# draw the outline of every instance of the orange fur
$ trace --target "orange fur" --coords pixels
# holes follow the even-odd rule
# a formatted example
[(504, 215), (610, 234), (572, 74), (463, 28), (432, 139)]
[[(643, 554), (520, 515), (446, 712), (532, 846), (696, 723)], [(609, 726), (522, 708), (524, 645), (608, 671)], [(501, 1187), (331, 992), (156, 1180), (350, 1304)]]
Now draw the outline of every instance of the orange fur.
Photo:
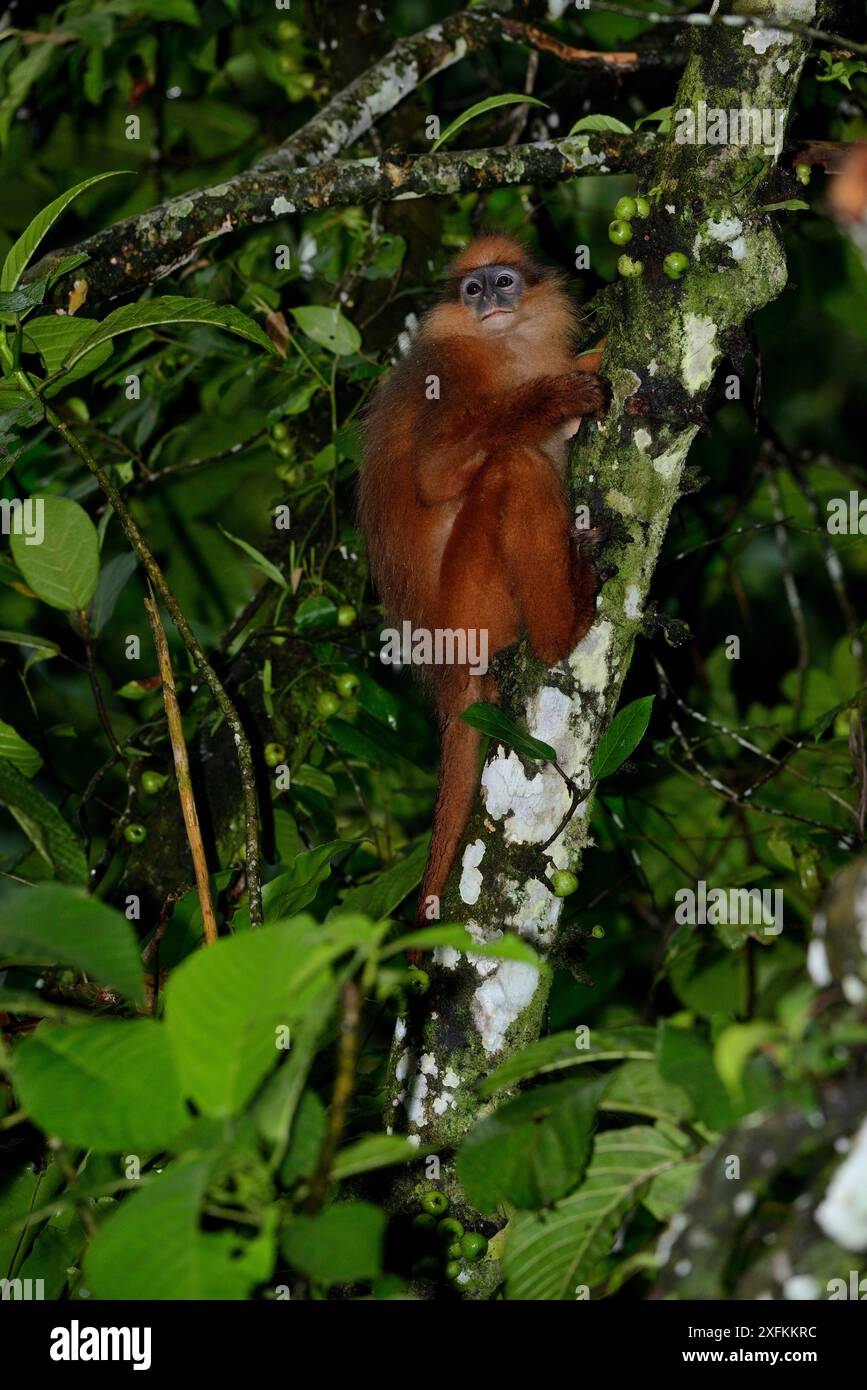
[[(606, 387), (574, 357), (575, 315), (556, 275), (537, 266), (519, 244), (504, 235), (481, 236), (460, 254), (453, 270), (454, 295), (426, 314), (410, 353), (377, 389), (367, 415), (365, 453), (360, 488), (360, 522), (367, 538), (372, 574), (390, 620), (398, 626), (408, 618), (415, 629), (487, 629), (489, 659), (526, 633), (536, 656), (550, 666), (565, 656), (587, 631), (593, 619), (597, 586), (594, 564), (577, 543), (562, 484), (569, 439), (584, 415), (601, 413), (606, 403)], [(476, 792), (479, 737), (459, 716), (471, 702), (497, 698), (494, 680), (455, 665), (426, 670), (439, 713), (442, 753), (434, 830), (420, 901), (442, 892)], [(525, 276), (526, 289), (513, 312), (481, 323), (459, 297), (460, 277), (487, 265), (508, 265)], [(438, 383), (439, 398), (429, 399), (433, 380)]]

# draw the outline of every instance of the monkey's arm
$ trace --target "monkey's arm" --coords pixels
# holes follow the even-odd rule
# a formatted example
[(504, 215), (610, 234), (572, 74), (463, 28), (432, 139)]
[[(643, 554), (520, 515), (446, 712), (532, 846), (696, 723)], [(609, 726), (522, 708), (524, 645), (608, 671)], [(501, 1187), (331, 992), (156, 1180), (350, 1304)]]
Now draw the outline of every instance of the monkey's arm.
[[(559, 377), (537, 377), (507, 393), (499, 392), (462, 403), (459, 409), (450, 409), (447, 398), (433, 404), (427, 417), (431, 427), (426, 448), (416, 462), (414, 471), (418, 496), (424, 505), (434, 505), (460, 497), (491, 452), (499, 445), (540, 445), (558, 426), (572, 417), (602, 413), (607, 403), (607, 387), (592, 373), (578, 371)], [(453, 383), (451, 394), (465, 389), (458, 383)]]

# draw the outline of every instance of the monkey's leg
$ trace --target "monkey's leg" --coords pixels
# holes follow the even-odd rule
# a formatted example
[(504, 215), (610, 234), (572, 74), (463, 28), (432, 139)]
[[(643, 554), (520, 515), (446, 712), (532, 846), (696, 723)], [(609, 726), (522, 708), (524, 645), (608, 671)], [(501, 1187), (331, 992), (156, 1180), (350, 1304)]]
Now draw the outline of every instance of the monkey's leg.
[(588, 551), (576, 543), (572, 521), (560, 479), (546, 457), (533, 449), (514, 449), (497, 463), (501, 486), (500, 539), (504, 564), (534, 653), (544, 663), (551, 666), (566, 656), (588, 631), (595, 617), (598, 582), (595, 566)]

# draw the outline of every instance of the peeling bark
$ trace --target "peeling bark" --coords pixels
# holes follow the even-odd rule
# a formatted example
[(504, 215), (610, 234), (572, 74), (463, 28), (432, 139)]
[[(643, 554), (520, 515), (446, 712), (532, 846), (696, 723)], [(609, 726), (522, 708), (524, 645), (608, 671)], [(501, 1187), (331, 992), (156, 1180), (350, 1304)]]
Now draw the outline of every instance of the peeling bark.
[[(594, 523), (608, 522), (611, 536), (603, 562), (616, 562), (620, 572), (603, 588), (593, 629), (559, 668), (544, 675), (522, 649), (508, 664), (501, 682), (505, 712), (556, 749), (560, 765), (571, 777), (590, 767), (598, 740), (614, 713), (643, 617), (656, 561), (680, 487), (681, 476), (727, 336), (786, 286), (786, 263), (772, 217), (760, 209), (780, 147), (766, 156), (754, 146), (677, 144), (672, 134), (659, 149), (648, 183), (661, 189), (655, 210), (628, 249), (645, 264), (643, 277), (621, 281), (609, 294), (607, 347), (600, 371), (612, 381), (613, 403), (605, 421), (583, 438), (573, 466), (573, 494), (590, 504)], [(551, 867), (579, 869), (583, 852), (591, 846), (589, 796), (545, 854), (540, 851), (569, 806), (568, 789), (554, 768), (524, 763), (517, 753), (493, 746), (483, 772), (481, 794), (442, 903), (442, 921), (462, 920), (481, 941), (511, 929), (532, 942), (543, 958), (542, 969), (436, 951), (426, 1009), (394, 1043), (391, 1088), (393, 1123), (425, 1144), (455, 1145), (479, 1112), (475, 1088), (479, 1078), (538, 1034), (552, 974), (546, 958), (556, 951), (561, 903), (545, 884)], [(673, 107), (753, 107), (789, 113), (810, 42), (800, 36), (772, 29), (697, 30)], [(765, 0), (759, 14), (811, 22), (822, 10), (813, 0)], [(669, 251), (685, 252), (691, 264), (681, 281), (666, 279), (661, 264)]]

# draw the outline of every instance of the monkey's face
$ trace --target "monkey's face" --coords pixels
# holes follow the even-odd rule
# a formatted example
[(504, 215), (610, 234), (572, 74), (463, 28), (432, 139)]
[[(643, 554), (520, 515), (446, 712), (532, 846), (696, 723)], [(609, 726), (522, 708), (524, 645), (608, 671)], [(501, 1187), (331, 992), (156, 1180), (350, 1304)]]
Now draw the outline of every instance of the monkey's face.
[(498, 332), (510, 326), (512, 316), (517, 310), (525, 289), (524, 278), (518, 270), (505, 264), (483, 266), (463, 276), (460, 285), (461, 302), (485, 332)]

